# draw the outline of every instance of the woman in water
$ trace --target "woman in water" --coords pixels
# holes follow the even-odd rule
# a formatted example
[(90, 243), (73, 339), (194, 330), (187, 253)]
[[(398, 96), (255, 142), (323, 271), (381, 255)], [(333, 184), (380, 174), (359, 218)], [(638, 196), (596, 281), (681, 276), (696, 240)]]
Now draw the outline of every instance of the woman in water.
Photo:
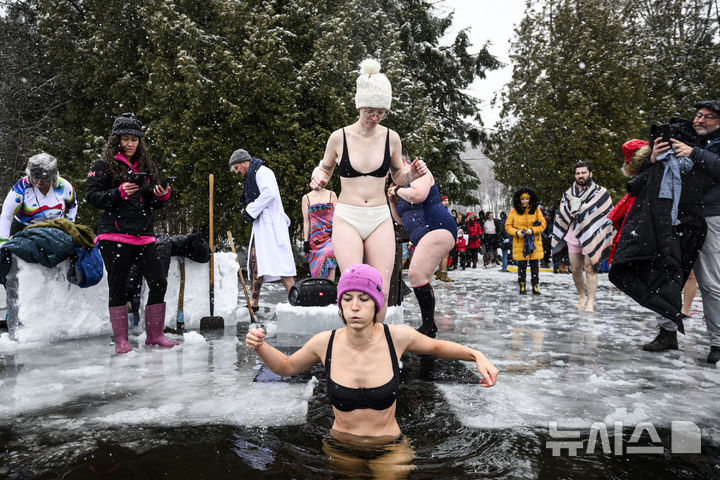
[(340, 316), (345, 326), (339, 329), (316, 334), (302, 347), (289, 357), (265, 342), (265, 332), (261, 329), (251, 329), (246, 336), (246, 347), (254, 349), (269, 369), (281, 376), (290, 376), (309, 369), (317, 363), (324, 364), (327, 381), (327, 395), (334, 413), (334, 421), (330, 435), (339, 441), (360, 444), (372, 441), (377, 445), (396, 443), (401, 437), (401, 431), (395, 417), (397, 395), (400, 384), (398, 360), (404, 352), (433, 355), (440, 358), (475, 362), (482, 377), (480, 382), (485, 388), (495, 385), (499, 370), (479, 351), (453, 342), (438, 340), (420, 334), (407, 324), (379, 324), (377, 318), (385, 302), (381, 274), (370, 265), (352, 265), (344, 271), (337, 285), (337, 300)]
[[(386, 177), (389, 171), (395, 184), (406, 185), (427, 172), (424, 162), (417, 160), (409, 165), (402, 162), (402, 144), (398, 134), (380, 125), (391, 106), (392, 95), (390, 82), (380, 71), (380, 65), (376, 60), (368, 59), (361, 63), (361, 74), (357, 80), (355, 103), (359, 116), (355, 123), (335, 131), (330, 135), (319, 171), (313, 178), (310, 185), (315, 191), (326, 185), (336, 167), (341, 178), (341, 192), (334, 212), (332, 240), (336, 257), (341, 270), (364, 261), (376, 268), (382, 274), (385, 296), (387, 293), (395, 259), (395, 249), (387, 247), (395, 244), (394, 229), (385, 194)], [(381, 324), (385, 317), (386, 307), (384, 302), (378, 318)]]
[[(408, 272), (408, 277), (421, 310), (422, 324), (417, 330), (421, 333), (434, 338), (437, 331), (437, 327), (434, 320), (435, 302), (434, 292), (430, 282), (439, 263), (455, 244), (457, 233), (457, 225), (455, 220), (441, 202), (441, 198), (433, 175), (429, 173), (411, 182), (409, 186), (402, 188), (391, 184), (388, 193), (392, 213), (398, 223), (402, 224), (411, 241), (416, 247)], [(403, 153), (403, 159), (408, 160), (407, 154)]]

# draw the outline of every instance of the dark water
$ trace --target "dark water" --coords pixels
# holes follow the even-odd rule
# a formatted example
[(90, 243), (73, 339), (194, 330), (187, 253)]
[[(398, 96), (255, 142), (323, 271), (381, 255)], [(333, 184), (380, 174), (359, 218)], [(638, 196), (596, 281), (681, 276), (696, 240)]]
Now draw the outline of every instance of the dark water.
[[(161, 478), (194, 479), (236, 478), (241, 479), (304, 479), (375, 478), (366, 467), (350, 474), (332, 469), (322, 447), (332, 424), (332, 412), (326, 399), (324, 381), (319, 381), (309, 405), (307, 422), (301, 425), (266, 428), (244, 428), (215, 425), (176, 428), (104, 427), (88, 430), (75, 430), (62, 422), (63, 428), (38, 430), (37, 423), (52, 425), (53, 420), (64, 421), (115, 399), (99, 397), (82, 398), (72, 403), (25, 416), (0, 427), (0, 477), (12, 479), (157, 479)], [(405, 478), (414, 479), (580, 479), (707, 479), (720, 477), (720, 447), (704, 441), (701, 455), (673, 455), (669, 453), (669, 431), (658, 431), (665, 449), (662, 455), (621, 455), (603, 454), (554, 457), (544, 442), (551, 440), (545, 428), (475, 429), (464, 426), (453, 415), (437, 384), (476, 382), (475, 375), (451, 362), (428, 362), (406, 354), (403, 359), (403, 387), (398, 398), (398, 421), (414, 452), (413, 469)], [(627, 441), (632, 431), (625, 430), (622, 437)]]

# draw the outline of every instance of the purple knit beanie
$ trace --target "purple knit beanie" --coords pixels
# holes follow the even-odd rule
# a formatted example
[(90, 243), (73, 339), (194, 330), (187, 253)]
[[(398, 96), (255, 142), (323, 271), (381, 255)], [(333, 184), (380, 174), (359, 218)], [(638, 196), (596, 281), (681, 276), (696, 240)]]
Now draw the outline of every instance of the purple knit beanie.
[(343, 294), (349, 291), (360, 291), (366, 293), (374, 300), (375, 304), (376, 312), (380, 311), (384, 304), (384, 294), (382, 288), (382, 278), (380, 274), (374, 267), (364, 264), (357, 264), (349, 267), (343, 272), (337, 286), (337, 304), (341, 305), (341, 298)]

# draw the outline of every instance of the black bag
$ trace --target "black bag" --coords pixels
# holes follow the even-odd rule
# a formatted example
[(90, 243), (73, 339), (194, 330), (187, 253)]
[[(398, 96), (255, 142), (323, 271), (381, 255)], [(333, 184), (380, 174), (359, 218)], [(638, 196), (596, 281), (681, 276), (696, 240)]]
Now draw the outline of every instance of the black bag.
[(288, 294), (288, 300), (291, 305), (298, 306), (324, 306), (336, 303), (337, 289), (333, 281), (329, 279), (319, 278), (307, 278), (298, 281), (292, 286)]

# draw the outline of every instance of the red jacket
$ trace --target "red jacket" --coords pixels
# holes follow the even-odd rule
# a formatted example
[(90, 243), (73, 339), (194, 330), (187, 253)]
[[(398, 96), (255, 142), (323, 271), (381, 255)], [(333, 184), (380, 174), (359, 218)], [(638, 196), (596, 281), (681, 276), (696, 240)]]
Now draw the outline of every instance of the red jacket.
[(465, 252), (466, 250), (466, 242), (464, 236), (460, 236), (457, 240), (456, 245), (456, 250), (459, 252)]
[(617, 232), (613, 240), (608, 260), (608, 264), (612, 264), (612, 259), (613, 259), (616, 247), (621, 235), (621, 232), (628, 214), (636, 198), (636, 197), (626, 194), (615, 206), (607, 216), (611, 220), (616, 231)]
[(467, 221), (467, 228), (469, 241), (466, 247), (473, 249), (481, 249), (481, 243), (480, 238), (482, 234), (482, 229), (479, 223), (475, 220)]

